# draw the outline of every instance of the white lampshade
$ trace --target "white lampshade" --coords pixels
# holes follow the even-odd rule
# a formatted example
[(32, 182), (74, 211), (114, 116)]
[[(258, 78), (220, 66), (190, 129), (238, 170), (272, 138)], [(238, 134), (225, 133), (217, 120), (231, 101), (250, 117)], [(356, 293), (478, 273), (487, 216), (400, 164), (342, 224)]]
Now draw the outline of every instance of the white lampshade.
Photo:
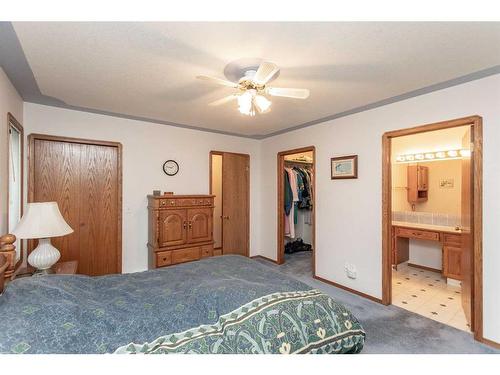
[(56, 237), (63, 236), (72, 233), (73, 229), (67, 224), (59, 210), (57, 202), (44, 202), (40, 203), (28, 203), (27, 206), (26, 212), (18, 224), (13, 231), (12, 234), (21, 239), (34, 239)]

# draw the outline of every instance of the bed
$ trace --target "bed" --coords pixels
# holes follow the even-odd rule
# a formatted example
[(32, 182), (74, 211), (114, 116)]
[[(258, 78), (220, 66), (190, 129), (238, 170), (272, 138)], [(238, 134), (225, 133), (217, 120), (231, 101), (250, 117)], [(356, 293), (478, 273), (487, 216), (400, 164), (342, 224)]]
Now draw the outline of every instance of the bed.
[(226, 255), (159, 269), (135, 273), (94, 277), (79, 275), (50, 275), (21, 278), (8, 283), (0, 298), (0, 353), (214, 353), (359, 353), (363, 348), (365, 333), (358, 320), (343, 306), (317, 290), (249, 258), (233, 255)]

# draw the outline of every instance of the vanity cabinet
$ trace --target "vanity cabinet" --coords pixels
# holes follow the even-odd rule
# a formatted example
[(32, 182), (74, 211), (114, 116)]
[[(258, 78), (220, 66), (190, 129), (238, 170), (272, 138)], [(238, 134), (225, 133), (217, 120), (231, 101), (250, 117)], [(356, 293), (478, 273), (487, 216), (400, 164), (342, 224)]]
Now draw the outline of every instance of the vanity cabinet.
[[(407, 226), (393, 226), (392, 235), (392, 264), (397, 268), (398, 264), (409, 260), (409, 239), (416, 239), (439, 242), (441, 243), (442, 253), (442, 270), (435, 271), (441, 271), (444, 277), (460, 280), (463, 280), (463, 260), (462, 237), (460, 233), (453, 233), (436, 230), (419, 228), (414, 228)], [(413, 267), (418, 265), (411, 264)]]
[(148, 195), (148, 223), (149, 227), (148, 244), (148, 264), (150, 269), (197, 260), (213, 255), (213, 221), (214, 195), (178, 195), (158, 196)]
[(429, 171), (428, 167), (419, 165), (409, 165), (407, 168), (407, 198), (408, 202), (412, 204), (427, 201), (428, 197), (428, 175)]
[(462, 280), (463, 276), (462, 272), (462, 268), (463, 252), (461, 244), (461, 236), (453, 234), (443, 234), (443, 276), (459, 280)]

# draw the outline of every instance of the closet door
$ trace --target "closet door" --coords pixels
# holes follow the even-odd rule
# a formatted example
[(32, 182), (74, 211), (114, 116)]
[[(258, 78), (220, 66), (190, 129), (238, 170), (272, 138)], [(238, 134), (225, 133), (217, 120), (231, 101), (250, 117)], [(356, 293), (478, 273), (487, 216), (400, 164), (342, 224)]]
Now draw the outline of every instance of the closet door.
[(249, 250), (249, 155), (227, 153), (223, 153), (222, 172), (222, 187), (223, 191), (222, 218), (222, 232), (223, 254), (238, 254), (248, 256)]
[[(61, 253), (61, 261), (78, 260), (78, 273), (90, 275), (101, 275), (121, 272), (121, 178), (120, 145), (116, 143), (97, 142), (69, 138), (38, 135), (32, 135), (28, 138), (30, 142), (29, 171), (29, 202), (40, 202), (53, 201), (57, 202), (62, 215), (74, 231), (71, 235), (51, 239), (52, 243)], [(34, 241), (31, 241), (30, 250), (34, 247)]]

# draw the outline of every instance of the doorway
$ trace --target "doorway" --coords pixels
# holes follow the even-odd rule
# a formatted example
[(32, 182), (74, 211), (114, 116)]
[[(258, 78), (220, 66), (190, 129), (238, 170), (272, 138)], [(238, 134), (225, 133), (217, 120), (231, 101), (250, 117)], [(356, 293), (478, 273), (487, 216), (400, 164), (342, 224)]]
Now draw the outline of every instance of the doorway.
[(311, 267), (306, 272), (315, 275), (315, 263), (314, 259), (315, 249), (315, 200), (316, 194), (315, 190), (316, 158), (314, 145), (307, 147), (283, 151), (277, 154), (277, 219), (278, 223), (277, 238), (277, 263), (281, 265), (288, 260), (300, 266), (299, 262), (305, 262)]
[[(383, 135), (383, 175), (382, 276), (382, 302), (387, 305), (394, 302), (393, 293), (402, 293), (405, 282), (415, 282), (412, 293), (402, 301), (406, 305), (422, 303), (425, 294), (436, 290), (438, 298), (447, 298), (429, 313), (437, 320), (447, 324), (444, 320), (436, 319), (439, 314), (445, 315), (448, 304), (460, 308), (476, 340), (482, 341), (482, 119), (478, 116), (464, 118), (389, 132)], [(435, 144), (439, 136), (458, 131), (461, 135), (452, 148), (434, 146), (427, 149), (423, 145), (408, 147), (406, 152), (395, 152), (404, 139), (432, 139)], [(441, 205), (453, 195), (452, 191), (460, 187), (455, 203), (459, 214), (444, 218), (442, 213), (429, 213), (431, 199), (439, 195), (437, 202)], [(435, 264), (416, 264), (424, 261), (422, 255), (426, 252), (430, 254), (432, 246), (439, 248), (438, 257), (427, 261)], [(405, 213), (399, 209), (398, 194), (410, 208)], [(411, 241), (419, 243), (420, 250), (412, 256)], [(437, 166), (446, 160), (451, 162), (442, 168)], [(455, 168), (457, 176), (451, 176)], [(450, 290), (455, 294), (447, 295)]]
[[(58, 248), (61, 254), (60, 262), (77, 260), (78, 264), (78, 273), (92, 276), (121, 273), (122, 259), (122, 190), (121, 143), (98, 141), (34, 134), (28, 136), (29, 144), (29, 155), (28, 202), (39, 202), (56, 201), (64, 218), (74, 231), (70, 235), (52, 239), (54, 246)], [(30, 241), (30, 249), (34, 248), (34, 241)]]
[(214, 195), (214, 221), (213, 225), (214, 245), (214, 255), (237, 254), (249, 257), (250, 210), (250, 156), (246, 154), (218, 151), (211, 151), (209, 155), (210, 174), (209, 178), (210, 194)]

